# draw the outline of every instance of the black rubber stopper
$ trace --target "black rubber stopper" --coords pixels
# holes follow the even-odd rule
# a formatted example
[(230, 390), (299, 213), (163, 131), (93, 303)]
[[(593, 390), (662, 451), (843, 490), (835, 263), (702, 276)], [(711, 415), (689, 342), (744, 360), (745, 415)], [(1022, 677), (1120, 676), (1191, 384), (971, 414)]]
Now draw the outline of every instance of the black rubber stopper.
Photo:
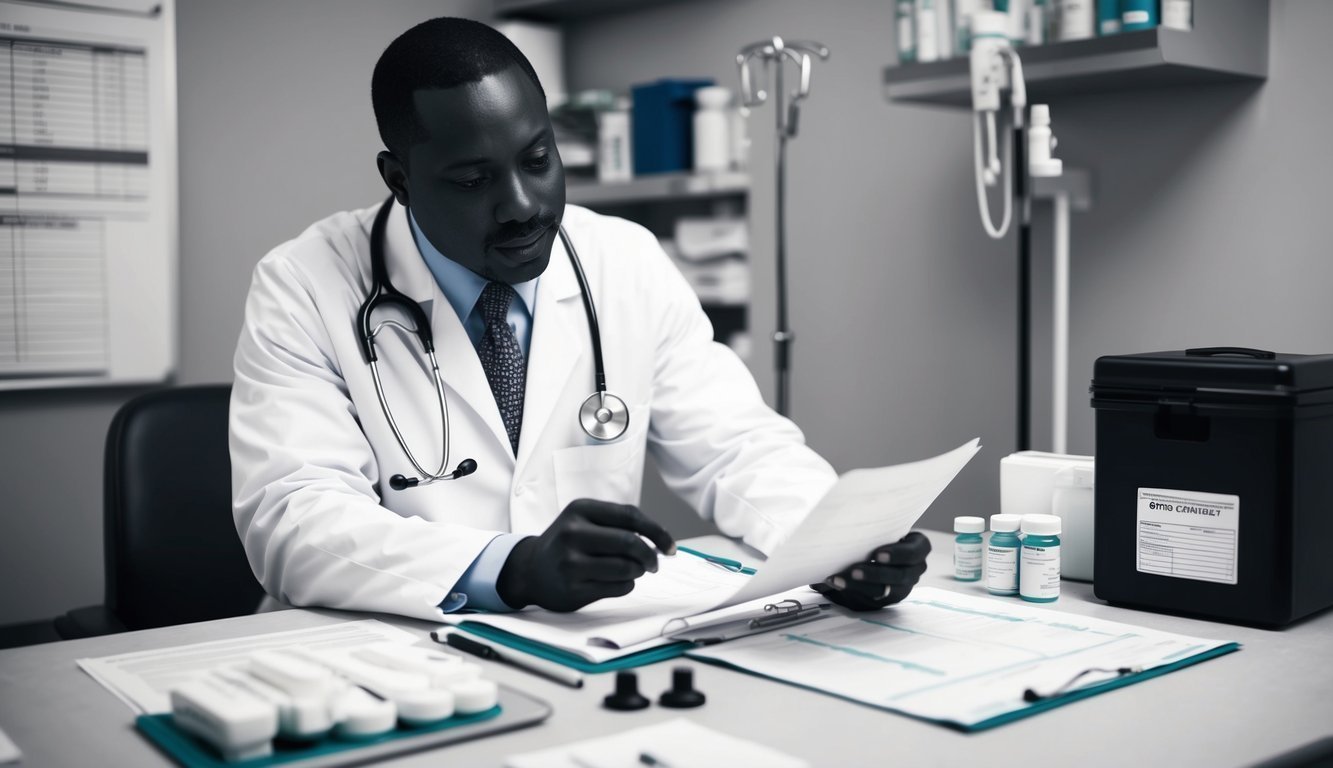
[(705, 695), (693, 688), (692, 668), (687, 667), (679, 667), (672, 670), (672, 688), (662, 694), (658, 701), (660, 705), (672, 708), (691, 708), (700, 706), (705, 703)]
[(603, 698), (603, 706), (609, 709), (621, 711), (630, 711), (643, 709), (649, 707), (650, 701), (639, 693), (637, 686), (637, 677), (635, 673), (628, 671), (621, 671), (616, 673), (615, 691)]

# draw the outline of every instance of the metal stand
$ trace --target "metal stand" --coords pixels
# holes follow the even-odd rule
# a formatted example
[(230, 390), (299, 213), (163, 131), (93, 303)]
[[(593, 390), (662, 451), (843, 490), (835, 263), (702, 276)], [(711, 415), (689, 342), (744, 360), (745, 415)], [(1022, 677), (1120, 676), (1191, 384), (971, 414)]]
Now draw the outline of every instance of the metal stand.
[(1014, 187), (1014, 204), (1018, 219), (1018, 337), (1016, 450), (1025, 451), (1031, 448), (1030, 424), (1031, 378), (1031, 313), (1032, 293), (1031, 289), (1032, 271), (1031, 242), (1031, 201), (1028, 193), (1029, 181), (1026, 132), (1021, 121), (1016, 121), (1013, 132), (1014, 145), (1012, 174)]
[[(776, 141), (775, 145), (776, 187), (775, 261), (777, 284), (777, 308), (776, 327), (773, 336), (775, 348), (774, 361), (777, 380), (776, 411), (785, 416), (790, 415), (790, 374), (791, 350), (794, 334), (788, 326), (787, 307), (785, 199), (785, 160), (787, 140), (796, 136), (799, 120), (799, 102), (810, 94), (811, 56), (828, 59), (829, 50), (821, 44), (811, 41), (786, 41), (775, 35), (771, 40), (747, 45), (737, 56), (741, 85), (742, 104), (747, 108), (766, 102), (768, 94), (762, 88), (756, 89), (749, 67), (751, 59), (763, 61), (765, 82), (771, 65), (774, 71), (775, 117)], [(799, 66), (800, 78), (798, 86), (789, 94), (784, 86), (784, 69), (787, 59)]]

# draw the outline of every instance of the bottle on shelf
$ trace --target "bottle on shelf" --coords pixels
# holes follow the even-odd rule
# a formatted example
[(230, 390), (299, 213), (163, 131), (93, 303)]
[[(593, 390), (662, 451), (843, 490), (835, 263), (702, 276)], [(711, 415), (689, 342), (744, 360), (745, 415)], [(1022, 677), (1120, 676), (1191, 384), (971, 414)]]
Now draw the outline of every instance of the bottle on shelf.
[(698, 88), (694, 93), (696, 108), (693, 118), (693, 168), (695, 172), (718, 172), (727, 170), (731, 164), (732, 158), (731, 141), (733, 132), (729, 110), (731, 102), (731, 90), (720, 86)]
[(628, 182), (633, 178), (631, 143), (630, 103), (628, 99), (621, 97), (616, 99), (611, 109), (600, 111), (597, 116), (598, 153), (597, 158), (597, 170), (598, 180), (604, 183)]

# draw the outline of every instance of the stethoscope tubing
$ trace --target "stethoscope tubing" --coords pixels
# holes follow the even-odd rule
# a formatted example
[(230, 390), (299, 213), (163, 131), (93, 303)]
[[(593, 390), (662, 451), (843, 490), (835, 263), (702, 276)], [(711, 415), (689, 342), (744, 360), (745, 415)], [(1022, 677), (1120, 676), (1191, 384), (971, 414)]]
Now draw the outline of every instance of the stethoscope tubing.
[[(370, 235), (372, 286), (356, 314), (363, 354), (369, 367), (379, 403), (396, 441), (412, 466), (422, 476), (413, 486), (460, 475), (448, 472), (450, 446), (448, 404), (441, 373), (435, 353), (429, 320), (420, 306), (396, 289), (389, 278), (383, 246), (388, 217), (395, 199), (391, 195), (381, 206), (375, 217)], [(388, 403), (378, 368), (375, 338), (385, 325), (410, 330), (403, 323), (387, 320), (372, 328), (372, 313), (382, 305), (394, 305), (406, 312), (416, 326), (415, 331), (429, 360), (441, 415), (443, 454), (439, 468), (433, 473), (423, 467), (408, 446)], [(558, 225), (558, 232), (578, 281), (593, 348), (595, 391), (581, 406), (579, 416), (580, 425), (589, 436), (599, 441), (615, 440), (626, 432), (630, 415), (622, 399), (607, 392), (599, 323), (587, 278), (573, 244), (563, 226)]]

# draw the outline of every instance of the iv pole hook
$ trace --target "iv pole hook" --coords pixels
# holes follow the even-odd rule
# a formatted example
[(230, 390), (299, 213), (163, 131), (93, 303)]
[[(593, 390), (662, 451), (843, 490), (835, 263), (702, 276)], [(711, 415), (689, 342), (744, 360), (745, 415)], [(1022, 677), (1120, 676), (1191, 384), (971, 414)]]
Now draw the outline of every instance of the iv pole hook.
[[(785, 199), (785, 158), (787, 141), (797, 135), (799, 124), (799, 102), (809, 96), (813, 56), (826, 61), (830, 54), (829, 49), (818, 42), (806, 40), (785, 41), (778, 35), (769, 40), (757, 42), (743, 47), (736, 58), (741, 84), (741, 105), (748, 109), (768, 101), (769, 93), (763, 89), (772, 68), (776, 139), (775, 147), (776, 231), (777, 322), (773, 338), (775, 346), (775, 365), (777, 380), (776, 411), (783, 416), (790, 416), (790, 348), (795, 336), (788, 327), (787, 312)], [(784, 69), (788, 60), (797, 67), (798, 77), (795, 87), (787, 93), (784, 83)], [(757, 83), (751, 72), (751, 61), (762, 61), (764, 77)]]

